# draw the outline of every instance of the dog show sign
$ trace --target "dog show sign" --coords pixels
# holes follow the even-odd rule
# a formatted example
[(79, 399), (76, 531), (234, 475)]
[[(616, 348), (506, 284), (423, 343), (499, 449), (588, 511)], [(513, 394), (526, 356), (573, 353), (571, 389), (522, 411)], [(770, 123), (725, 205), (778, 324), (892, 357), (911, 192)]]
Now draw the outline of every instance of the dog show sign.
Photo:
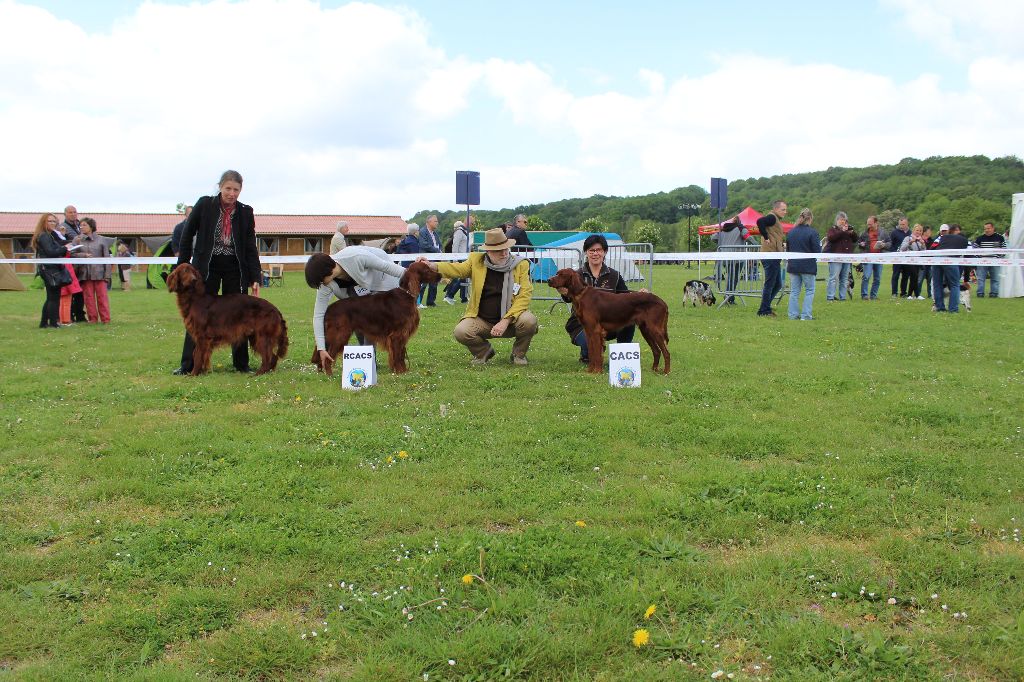
[(343, 356), (341, 386), (345, 390), (360, 390), (376, 384), (376, 370), (375, 349), (373, 345), (363, 346), (345, 346), (342, 351)]
[(609, 379), (611, 386), (619, 388), (641, 387), (641, 359), (639, 343), (618, 343), (609, 345)]

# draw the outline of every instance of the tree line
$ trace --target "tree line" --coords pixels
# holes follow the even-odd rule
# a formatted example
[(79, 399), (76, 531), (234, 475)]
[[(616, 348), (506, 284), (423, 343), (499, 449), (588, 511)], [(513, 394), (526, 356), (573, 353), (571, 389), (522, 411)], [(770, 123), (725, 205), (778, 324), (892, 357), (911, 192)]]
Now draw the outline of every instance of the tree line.
[[(783, 199), (794, 209), (810, 207), (820, 232), (831, 225), (838, 210), (848, 213), (852, 226), (861, 227), (869, 215), (878, 215), (884, 227), (891, 227), (901, 217), (935, 227), (942, 223), (961, 223), (966, 234), (979, 233), (984, 222), (992, 221), (1001, 232), (1009, 225), (1011, 194), (1024, 191), (1024, 162), (1015, 156), (993, 158), (980, 155), (904, 159), (895, 164), (854, 168), (832, 167), (828, 170), (730, 181), (728, 188), (728, 208), (721, 213), (728, 218), (748, 206), (765, 213), (775, 199)], [(718, 210), (711, 210), (708, 190), (694, 184), (666, 192), (630, 197), (596, 195), (504, 209), (473, 211), (483, 229), (494, 227), (511, 220), (519, 212), (527, 215), (531, 230), (602, 231), (619, 233), (627, 241), (653, 241), (659, 251), (697, 250), (697, 226), (718, 222)], [(439, 231), (445, 238), (451, 233), (455, 220), (465, 219), (465, 211), (422, 210), (408, 220), (421, 225), (429, 214), (439, 216)], [(701, 248), (710, 248), (705, 238)]]

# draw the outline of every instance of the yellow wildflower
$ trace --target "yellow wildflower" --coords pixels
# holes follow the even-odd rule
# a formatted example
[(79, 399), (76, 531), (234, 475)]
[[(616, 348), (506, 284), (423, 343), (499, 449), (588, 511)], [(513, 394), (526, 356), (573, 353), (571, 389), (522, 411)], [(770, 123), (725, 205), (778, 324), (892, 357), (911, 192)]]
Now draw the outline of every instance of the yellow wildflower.
[(586, 527), (586, 522), (583, 520), (578, 520), (574, 523), (577, 527), (582, 528)]
[(401, 459), (405, 459), (409, 456), (407, 452), (403, 450), (398, 452), (398, 457)]
[(295, 402), (299, 402), (301, 401), (301, 397), (300, 396), (296, 396), (295, 398)]
[(638, 629), (633, 633), (632, 642), (635, 648), (639, 648), (645, 646), (649, 643), (650, 637), (648, 630), (644, 629)]
[(385, 460), (386, 464), (390, 464), (394, 461), (392, 456), (387, 456)]
[(466, 585), (470, 585), (472, 584), (474, 580), (474, 576), (471, 574), (465, 574), (462, 578), (462, 583)]
[(644, 614), (644, 620), (649, 620), (656, 610), (656, 605), (651, 604), (646, 610)]

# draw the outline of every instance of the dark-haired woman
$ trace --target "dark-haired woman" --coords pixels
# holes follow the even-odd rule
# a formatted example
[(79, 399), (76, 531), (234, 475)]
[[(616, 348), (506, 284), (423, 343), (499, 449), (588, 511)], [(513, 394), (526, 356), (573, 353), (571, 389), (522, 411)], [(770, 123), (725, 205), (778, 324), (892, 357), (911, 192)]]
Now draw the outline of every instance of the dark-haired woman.
[[(216, 195), (200, 197), (196, 202), (183, 230), (177, 264), (190, 263), (202, 273), (207, 294), (247, 293), (250, 289), (254, 297), (258, 295), (261, 278), (261, 268), (252, 207), (237, 201), (242, 188), (242, 177), (237, 171), (229, 170), (223, 173), (218, 184), (219, 191)], [(180, 365), (173, 373), (177, 375), (189, 375), (193, 367), (194, 341), (186, 331)], [(248, 344), (243, 342), (232, 347), (232, 360), (234, 368), (241, 372), (249, 372)]]
[[(59, 312), (61, 292), (63, 281), (67, 279), (65, 266), (60, 264), (38, 265), (38, 271), (43, 280), (46, 294), (46, 298), (42, 308), (40, 328), (57, 328), (61, 326), (59, 322)], [(60, 258), (68, 255), (68, 249), (54, 234), (58, 224), (56, 216), (52, 214), (42, 214), (36, 224), (31, 241), (31, 245), (37, 258)]]
[[(607, 266), (604, 261), (608, 250), (608, 242), (602, 234), (594, 234), (586, 238), (583, 246), (587, 262), (577, 270), (584, 284), (619, 293), (630, 291), (619, 272)], [(586, 364), (589, 360), (587, 339), (583, 328), (574, 311), (567, 321), (565, 328), (573, 344), (580, 347), (580, 362)], [(632, 343), (635, 331), (635, 325), (630, 325), (607, 333), (606, 340), (621, 343)], [(564, 295), (562, 300), (569, 301)]]

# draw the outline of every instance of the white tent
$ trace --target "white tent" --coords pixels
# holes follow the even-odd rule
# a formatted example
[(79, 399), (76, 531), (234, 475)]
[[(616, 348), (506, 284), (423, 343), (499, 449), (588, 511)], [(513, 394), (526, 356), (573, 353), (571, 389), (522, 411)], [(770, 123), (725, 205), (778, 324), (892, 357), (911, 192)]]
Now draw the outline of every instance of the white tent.
[[(1020, 297), (1024, 296), (1024, 265), (1014, 265), (1000, 268), (1000, 298)], [(1010, 232), (1007, 247), (1013, 249), (1024, 249), (1024, 193), (1017, 193), (1012, 196), (1012, 216)], [(1020, 254), (1011, 254), (1007, 257), (1016, 263), (1024, 263)]]

